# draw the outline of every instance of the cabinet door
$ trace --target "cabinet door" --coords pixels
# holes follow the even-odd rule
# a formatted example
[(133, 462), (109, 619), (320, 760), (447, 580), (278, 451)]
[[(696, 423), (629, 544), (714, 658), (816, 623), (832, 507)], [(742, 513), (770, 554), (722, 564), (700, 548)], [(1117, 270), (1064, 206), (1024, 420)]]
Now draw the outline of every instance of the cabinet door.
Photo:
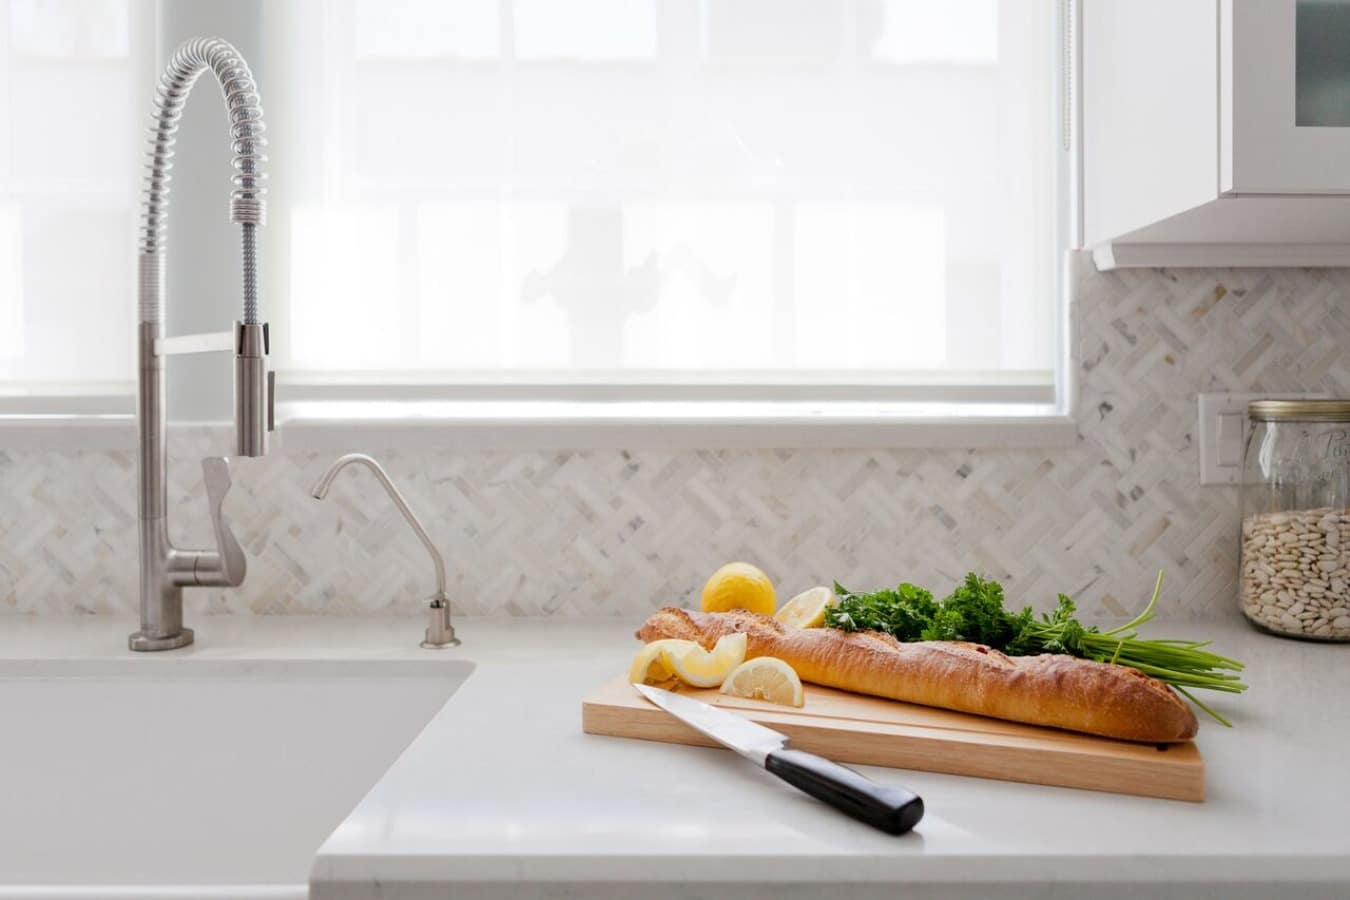
[(1226, 193), (1350, 193), (1350, 0), (1220, 0), (1220, 190)]

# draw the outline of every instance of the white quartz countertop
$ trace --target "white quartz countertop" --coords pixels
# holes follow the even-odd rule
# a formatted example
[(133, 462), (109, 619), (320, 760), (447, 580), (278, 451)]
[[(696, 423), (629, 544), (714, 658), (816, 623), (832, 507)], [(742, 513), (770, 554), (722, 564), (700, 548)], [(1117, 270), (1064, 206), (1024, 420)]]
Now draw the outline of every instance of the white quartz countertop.
[[(1236, 725), (1230, 730), (1206, 721), (1197, 740), (1207, 763), (1207, 802), (1196, 804), (909, 771), (865, 768), (871, 778), (905, 784), (924, 797), (928, 813), (914, 834), (895, 839), (846, 818), (727, 751), (587, 735), (580, 730), (581, 697), (625, 669), (636, 647), (632, 623), (468, 623), (461, 630), (463, 655), (479, 664), (464, 686), (320, 851), (313, 874), (321, 898), (326, 884), (360, 885), (534, 882), (817, 884), (989, 881), (1008, 882), (1299, 882), (1341, 886), (1341, 896), (1350, 895), (1350, 647), (1295, 643), (1258, 634), (1237, 621), (1156, 626), (1179, 636), (1212, 636), (1223, 651), (1247, 662), (1248, 693), (1214, 702)], [(371, 892), (334, 892), (342, 897), (406, 895)]]
[[(1150, 896), (1268, 896), (1274, 883), (1285, 896), (1350, 896), (1350, 646), (1300, 643), (1259, 635), (1238, 621), (1151, 624), (1155, 636), (1212, 637), (1220, 651), (1247, 662), (1248, 693), (1212, 701), (1236, 726), (1228, 730), (1203, 718), (1198, 744), (1206, 760), (1208, 800), (1196, 804), (892, 769), (862, 768), (873, 779), (904, 784), (924, 796), (927, 814), (915, 833), (895, 839), (846, 818), (726, 751), (587, 735), (580, 730), (581, 697), (625, 669), (636, 647), (632, 621), (457, 621), (462, 647), (447, 651), (419, 651), (420, 622), (398, 619), (204, 617), (197, 620), (199, 643), (190, 653), (238, 656), (378, 656), (450, 653), (476, 664), (467, 681), (322, 847), (312, 869), (313, 898), (485, 896), (896, 896), (896, 885), (908, 885), (906, 896), (969, 896), (954, 886), (996, 882), (1011, 896), (1136, 896), (1145, 883)], [(123, 655), (106, 641), (116, 628), (92, 619), (56, 632), (48, 620), (10, 619), (0, 640), (0, 656)]]

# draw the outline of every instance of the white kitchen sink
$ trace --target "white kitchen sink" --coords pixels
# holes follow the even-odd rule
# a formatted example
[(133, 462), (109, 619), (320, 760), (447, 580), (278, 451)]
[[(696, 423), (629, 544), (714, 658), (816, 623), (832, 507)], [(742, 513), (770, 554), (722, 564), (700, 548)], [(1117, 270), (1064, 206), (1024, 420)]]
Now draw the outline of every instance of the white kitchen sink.
[(318, 847), (471, 673), (472, 663), (454, 659), (337, 661), (331, 660), (271, 661), (140, 656), (97, 660), (0, 660), (0, 898), (193, 897), (305, 897), (310, 864)]

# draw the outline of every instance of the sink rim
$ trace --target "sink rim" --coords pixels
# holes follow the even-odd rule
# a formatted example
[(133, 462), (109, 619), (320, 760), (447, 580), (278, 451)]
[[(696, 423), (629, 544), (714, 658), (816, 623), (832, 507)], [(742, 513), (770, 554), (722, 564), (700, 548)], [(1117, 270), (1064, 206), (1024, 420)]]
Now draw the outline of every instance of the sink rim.
[(352, 656), (286, 656), (258, 657), (192, 656), (151, 657), (137, 654), (120, 657), (72, 657), (0, 658), (0, 682), (61, 679), (174, 680), (266, 680), (280, 678), (368, 679), (372, 678), (423, 678), (440, 674), (466, 682), (479, 666), (475, 660), (456, 657), (427, 658)]

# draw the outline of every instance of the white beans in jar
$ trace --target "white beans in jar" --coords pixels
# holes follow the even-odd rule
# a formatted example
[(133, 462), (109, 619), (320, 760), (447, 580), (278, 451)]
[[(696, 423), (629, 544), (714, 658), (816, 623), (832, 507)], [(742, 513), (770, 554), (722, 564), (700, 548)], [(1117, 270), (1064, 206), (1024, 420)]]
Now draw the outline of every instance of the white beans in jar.
[(1243, 613), (1258, 626), (1286, 634), (1327, 639), (1350, 639), (1350, 509), (1320, 508), (1249, 515), (1242, 522), (1242, 558), (1240, 576), (1240, 600)]

